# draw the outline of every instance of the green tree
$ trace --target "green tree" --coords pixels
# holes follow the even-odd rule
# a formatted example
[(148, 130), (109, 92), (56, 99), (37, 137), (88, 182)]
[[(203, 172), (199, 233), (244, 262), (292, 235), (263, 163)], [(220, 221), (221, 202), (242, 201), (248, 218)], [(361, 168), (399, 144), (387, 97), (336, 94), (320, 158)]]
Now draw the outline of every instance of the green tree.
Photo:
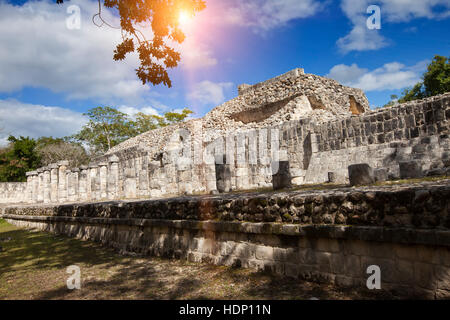
[(446, 58), (446, 57), (436, 55), (430, 65), (428, 65), (427, 72), (424, 74), (423, 79), (424, 93), (425, 97), (428, 97), (450, 92), (450, 57)]
[(188, 109), (189, 108), (185, 108), (180, 112), (176, 112), (172, 111), (170, 112), (166, 112), (163, 116), (155, 115), (149, 115), (142, 113), (137, 113), (133, 122), (133, 126), (136, 132), (136, 135), (158, 128), (185, 121), (188, 116), (194, 112)]
[(5, 182), (17, 182), (26, 181), (26, 172), (34, 170), (40, 166), (40, 158), (36, 151), (37, 141), (28, 137), (21, 137), (17, 138), (13, 136), (8, 136), (9, 146), (0, 151), (0, 181)]
[(391, 101), (390, 99), (390, 102), (383, 106), (384, 107), (391, 106), (395, 104), (397, 101), (398, 103), (398, 96), (394, 94), (393, 93), (390, 97)]
[(163, 117), (156, 115), (150, 115), (140, 112), (135, 115), (134, 125), (133, 123), (133, 125), (136, 132), (136, 135), (141, 134), (148, 131), (153, 130), (160, 127), (166, 126), (166, 125), (164, 117)]
[(89, 117), (88, 123), (82, 128), (80, 132), (68, 138), (70, 141), (88, 145), (92, 153), (97, 154), (103, 154), (116, 145), (130, 138), (151, 130), (184, 121), (193, 112), (187, 108), (183, 109), (180, 113), (176, 112), (166, 112), (163, 116), (155, 115), (149, 115), (142, 113), (136, 114), (135, 119), (131, 119), (127, 114), (123, 113), (112, 107), (96, 107), (83, 114)]
[(96, 107), (83, 114), (84, 115), (89, 117), (88, 124), (84, 125), (80, 132), (72, 136), (73, 139), (82, 143), (87, 143), (93, 153), (104, 153), (116, 145), (135, 135), (135, 131), (132, 126), (133, 124), (128, 115), (117, 110), (111, 107), (105, 106), (107, 107)]
[(403, 90), (403, 96), (398, 101), (401, 103), (424, 98), (450, 92), (450, 57), (447, 57), (436, 55), (427, 67), (427, 71), (422, 76), (423, 81), (418, 83), (412, 88)]
[(185, 121), (186, 118), (191, 114), (194, 112), (187, 108), (184, 108), (181, 113), (175, 112), (168, 112), (164, 114), (164, 117), (167, 124), (168, 125)]
[[(99, 9), (93, 18), (93, 22), (99, 26), (107, 25), (111, 27), (109, 23), (102, 18), (102, 4), (112, 12), (118, 14), (120, 18), (120, 27), (123, 41), (117, 46), (114, 52), (114, 60), (125, 60), (127, 53), (137, 52), (140, 60), (140, 66), (135, 72), (143, 84), (150, 83), (157, 85), (162, 83), (171, 88), (171, 81), (168, 74), (167, 69), (176, 67), (181, 59), (180, 53), (170, 43), (180, 44), (184, 41), (185, 36), (180, 27), (180, 14), (192, 16), (206, 7), (204, 0), (98, 0)], [(147, 39), (144, 34), (139, 30), (138, 25), (150, 26), (153, 34), (152, 39)], [(57, 3), (63, 3), (64, 0), (56, 0)]]

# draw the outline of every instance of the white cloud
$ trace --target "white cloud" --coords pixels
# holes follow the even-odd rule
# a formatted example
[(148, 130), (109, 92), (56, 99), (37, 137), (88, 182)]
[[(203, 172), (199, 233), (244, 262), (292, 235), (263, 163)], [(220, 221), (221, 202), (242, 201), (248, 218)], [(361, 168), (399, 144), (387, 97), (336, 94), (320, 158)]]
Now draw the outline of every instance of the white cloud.
[(188, 69), (195, 69), (199, 68), (215, 66), (218, 62), (216, 58), (214, 58), (212, 50), (206, 46), (196, 41), (194, 37), (190, 37), (188, 36), (185, 41), (181, 47), (181, 66)]
[[(389, 40), (382, 36), (379, 30), (369, 30), (366, 26), (366, 22), (368, 17), (367, 8), (374, 3), (372, 0), (342, 0), (341, 4), (341, 8), (345, 15), (349, 18), (353, 25), (351, 32), (337, 41), (337, 45), (342, 52), (376, 50), (384, 47), (389, 44)], [(407, 22), (417, 18), (440, 19), (447, 18), (450, 14), (450, 2), (447, 0), (380, 0), (375, 2), (379, 3), (381, 8), (381, 27), (385, 21), (390, 23)], [(439, 12), (435, 8), (441, 8)]]
[(159, 114), (158, 110), (154, 108), (149, 106), (140, 108), (129, 106), (121, 105), (123, 106), (118, 107), (118, 110), (131, 116), (133, 116), (141, 112), (145, 114), (152, 115), (159, 115)]
[(282, 1), (278, 0), (249, 0), (245, 1), (232, 1), (232, 4), (228, 3), (223, 15), (223, 21), (230, 24), (254, 28), (255, 31), (264, 31), (284, 25), (292, 20), (310, 17), (314, 15), (323, 8), (323, 4), (316, 0), (286, 0)]
[[(382, 0), (383, 7), (382, 8), (383, 12), (386, 13), (386, 17), (387, 21), (394, 22), (407, 22), (413, 19), (418, 18), (439, 19), (448, 16), (450, 8), (450, 2), (447, 0), (419, 0), (421, 1), (413, 0)], [(434, 9), (439, 6), (447, 8), (447, 10), (443, 12), (438, 12)]]
[(233, 83), (229, 82), (216, 83), (206, 80), (195, 84), (191, 91), (187, 96), (188, 99), (200, 105), (204, 105), (211, 104), (217, 105), (225, 101), (225, 95), (224, 91), (233, 87)]
[(381, 67), (371, 71), (367, 69), (358, 67), (355, 63), (350, 66), (342, 64), (334, 66), (326, 76), (334, 79), (345, 85), (362, 89), (366, 91), (396, 90), (412, 86), (421, 80), (420, 76), (425, 69), (428, 61), (421, 61), (418, 63), (409, 67), (397, 62), (393, 62), (385, 64)]
[(377, 30), (367, 30), (365, 23), (365, 19), (364, 22), (359, 25), (355, 25), (350, 33), (344, 37), (338, 39), (337, 44), (342, 53), (347, 53), (351, 51), (361, 51), (376, 50), (388, 46), (388, 40), (381, 35), (379, 33)]
[[(123, 99), (127, 101), (135, 101), (149, 90), (149, 86), (143, 86), (137, 77), (134, 70), (138, 64), (138, 58), (134, 55), (129, 56), (126, 61), (113, 62), (113, 51), (115, 47), (121, 40), (120, 30), (107, 27), (97, 28), (91, 21), (93, 14), (98, 10), (96, 2), (88, 0), (73, 0), (63, 5), (57, 5), (54, 1), (46, 0), (37, 2), (27, 2), (20, 6), (1, 2), (0, 7), (0, 72), (0, 92), (13, 92), (18, 91), (25, 87), (47, 88), (54, 92), (66, 94), (69, 99), (80, 99), (95, 98), (105, 102), (114, 101), (113, 99)], [(66, 12), (68, 5), (79, 5), (81, 9), (81, 30), (67, 30), (65, 19), (70, 16)], [(113, 25), (119, 25), (119, 20), (104, 9), (103, 16)]]
[(350, 66), (348, 66), (344, 64), (341, 64), (334, 66), (326, 76), (330, 78), (334, 79), (344, 84), (347, 84), (352, 82), (356, 79), (357, 79), (363, 75), (369, 70), (367, 69), (363, 69), (358, 67), (357, 64), (353, 64)]
[(12, 99), (0, 100), (0, 144), (5, 144), (8, 135), (21, 136), (29, 136), (35, 138), (42, 136), (46, 136), (61, 137), (73, 134), (80, 130), (87, 120), (81, 113), (59, 107), (53, 107), (38, 105), (28, 104)]

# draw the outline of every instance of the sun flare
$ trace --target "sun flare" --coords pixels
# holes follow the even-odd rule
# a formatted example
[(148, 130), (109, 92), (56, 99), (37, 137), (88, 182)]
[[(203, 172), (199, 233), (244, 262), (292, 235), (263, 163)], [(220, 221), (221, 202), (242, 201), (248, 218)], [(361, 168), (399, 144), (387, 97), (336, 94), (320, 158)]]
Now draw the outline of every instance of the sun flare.
[(180, 25), (181, 26), (185, 26), (189, 24), (192, 20), (191, 14), (190, 16), (189, 13), (185, 11), (181, 11), (179, 14), (178, 21)]

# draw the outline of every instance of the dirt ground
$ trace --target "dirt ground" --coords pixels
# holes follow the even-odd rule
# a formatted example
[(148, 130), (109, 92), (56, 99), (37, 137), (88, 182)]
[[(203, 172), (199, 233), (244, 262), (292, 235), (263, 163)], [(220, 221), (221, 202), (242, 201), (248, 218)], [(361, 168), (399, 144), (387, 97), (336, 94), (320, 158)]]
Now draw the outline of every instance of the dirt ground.
[[(0, 299), (158, 299), (293, 299), (297, 300), (312, 299), (391, 299), (386, 293), (370, 291), (366, 289), (356, 290), (343, 290), (330, 285), (319, 284), (292, 279), (245, 269), (240, 269), (149, 257), (122, 256), (93, 242), (72, 239), (40, 232), (32, 232), (19, 229), (0, 220)], [(77, 265), (81, 271), (81, 290), (68, 290), (66, 282), (70, 276), (65, 269), (71, 265)]]

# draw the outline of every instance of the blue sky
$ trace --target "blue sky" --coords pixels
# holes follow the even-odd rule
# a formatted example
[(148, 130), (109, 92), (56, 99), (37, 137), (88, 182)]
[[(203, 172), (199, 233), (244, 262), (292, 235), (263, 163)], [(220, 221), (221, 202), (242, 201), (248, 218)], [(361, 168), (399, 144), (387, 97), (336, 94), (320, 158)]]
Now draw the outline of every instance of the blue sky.
[[(299, 67), (310, 73), (332, 77), (344, 84), (363, 88), (373, 108), (387, 103), (391, 94), (397, 94), (418, 81), (427, 64), (435, 54), (449, 56), (450, 50), (450, 0), (339, 0), (334, 1), (306, 0), (206, 0), (207, 8), (184, 26), (187, 38), (182, 47), (182, 64), (169, 72), (174, 85), (171, 89), (161, 86), (142, 86), (134, 72), (138, 62), (136, 56), (131, 56), (124, 62), (112, 61), (113, 49), (120, 39), (117, 29), (93, 26), (91, 19), (98, 4), (89, 0), (72, 0), (59, 7), (51, 1), (0, 1), (0, 136), (0, 144), (10, 134), (37, 137), (42, 135), (63, 136), (76, 132), (86, 120), (81, 114), (92, 107), (110, 105), (130, 114), (138, 112), (158, 113), (190, 107), (199, 118), (218, 104), (237, 96), (237, 85), (244, 83), (257, 83)], [(381, 10), (381, 30), (369, 30), (366, 26), (368, 5), (378, 5)], [(70, 15), (66, 11), (71, 4), (81, 7), (81, 29), (73, 30), (67, 29), (66, 20)], [(105, 17), (112, 25), (118, 25), (118, 17), (105, 11)]]

